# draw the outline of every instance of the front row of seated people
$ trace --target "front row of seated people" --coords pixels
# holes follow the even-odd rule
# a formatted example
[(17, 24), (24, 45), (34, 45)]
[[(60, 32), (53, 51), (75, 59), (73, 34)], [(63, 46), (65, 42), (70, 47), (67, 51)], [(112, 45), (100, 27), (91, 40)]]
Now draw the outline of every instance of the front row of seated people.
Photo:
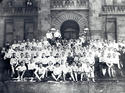
[[(44, 59), (41, 59), (41, 62), (36, 62), (35, 59), (28, 60), (30, 61), (28, 63), (27, 60), (23, 59), (19, 60), (15, 60), (15, 58), (12, 58), (10, 61), (12, 69), (13, 75), (15, 74), (15, 70), (17, 72), (18, 76), (19, 77), (17, 77), (19, 81), (22, 80), (24, 80), (25, 74), (27, 70), (31, 75), (32, 78), (35, 74), (35, 76), (39, 81), (44, 80), (44, 79), (52, 76), (55, 81), (59, 81), (61, 79), (66, 80), (66, 76), (69, 75), (69, 78), (67, 78), (74, 81), (78, 81), (78, 76), (80, 77), (80, 81), (84, 80), (83, 79), (83, 77), (87, 79), (89, 81), (91, 78), (93, 82), (95, 82), (94, 77), (94, 68), (90, 66), (89, 62), (81, 63), (82, 62), (75, 63), (77, 62), (71, 62), (73, 63), (69, 65), (69, 63), (64, 61), (65, 60), (60, 60), (60, 62), (53, 63), (52, 61), (49, 61), (45, 63), (42, 63)], [(32, 81), (33, 77), (31, 80)], [(70, 56), (70, 53), (69, 54)]]

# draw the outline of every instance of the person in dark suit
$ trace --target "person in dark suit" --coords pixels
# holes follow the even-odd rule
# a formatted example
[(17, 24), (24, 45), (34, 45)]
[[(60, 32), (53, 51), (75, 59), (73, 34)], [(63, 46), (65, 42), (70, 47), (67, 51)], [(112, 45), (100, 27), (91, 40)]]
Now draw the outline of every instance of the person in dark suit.
[(8, 87), (5, 81), (7, 81), (7, 78), (5, 77), (7, 77), (5, 73), (6, 69), (5, 68), (5, 63), (2, 57), (1, 56), (0, 54), (0, 83), (2, 86), (0, 90), (0, 93), (9, 93), (8, 88)]
[(69, 51), (67, 58), (67, 62), (69, 65), (70, 67), (74, 61), (74, 58), (72, 57), (70, 52)]
[(120, 51), (120, 55), (121, 53), (120, 58), (120, 64), (122, 68), (123, 75), (125, 76), (125, 46), (124, 48), (123, 46), (122, 51)]

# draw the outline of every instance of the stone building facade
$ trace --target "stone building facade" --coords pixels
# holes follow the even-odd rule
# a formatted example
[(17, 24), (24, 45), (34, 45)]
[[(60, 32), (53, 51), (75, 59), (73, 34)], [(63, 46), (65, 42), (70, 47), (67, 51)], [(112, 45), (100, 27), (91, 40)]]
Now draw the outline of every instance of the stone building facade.
[(77, 38), (83, 33), (84, 33), (85, 28), (88, 28), (87, 33), (87, 37), (94, 39), (101, 39), (116, 40), (116, 41), (125, 39), (125, 0), (3, 0), (0, 4), (0, 46), (4, 46), (7, 42), (12, 43), (16, 40), (30, 39), (31, 40), (34, 38), (39, 39), (43, 38), (49, 29), (52, 27), (59, 29), (64, 39), (65, 38)]

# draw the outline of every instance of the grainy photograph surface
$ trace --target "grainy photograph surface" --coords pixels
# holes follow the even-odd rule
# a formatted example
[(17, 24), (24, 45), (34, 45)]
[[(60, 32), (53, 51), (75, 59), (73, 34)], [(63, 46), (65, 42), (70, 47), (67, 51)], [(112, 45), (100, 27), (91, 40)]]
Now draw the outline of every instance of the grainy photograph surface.
[(0, 93), (125, 93), (125, 0), (0, 0)]

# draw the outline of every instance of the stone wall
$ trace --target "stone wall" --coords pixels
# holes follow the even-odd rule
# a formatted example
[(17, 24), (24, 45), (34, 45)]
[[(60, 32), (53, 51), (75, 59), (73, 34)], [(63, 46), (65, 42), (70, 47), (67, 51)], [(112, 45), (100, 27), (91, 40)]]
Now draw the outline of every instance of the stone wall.
[(4, 39), (4, 18), (0, 17), (0, 47), (4, 46), (3, 45)]
[(39, 0), (39, 4), (40, 8), (38, 18), (38, 25), (39, 35), (40, 39), (42, 36), (46, 36), (45, 35), (48, 30), (49, 28), (50, 30), (51, 25), (51, 21), (50, 8), (50, 0)]
[(102, 35), (103, 32), (101, 31), (102, 29), (102, 19), (103, 21), (102, 17), (99, 16), (101, 12), (102, 2), (103, 4), (102, 0), (89, 0), (89, 5), (90, 9), (89, 14), (89, 21), (90, 19), (89, 23), (91, 32), (91, 35), (93, 39), (102, 38), (103, 37), (103, 33)]
[(64, 22), (68, 20), (72, 20), (77, 22), (79, 25), (80, 29), (80, 33), (82, 33), (85, 27), (88, 27), (88, 11), (86, 10), (78, 10), (80, 11), (74, 10), (69, 10), (57, 11), (53, 10), (55, 11), (51, 11), (52, 19), (51, 18), (52, 22), (52, 26), (53, 25), (58, 29), (60, 30), (61, 26), (63, 23)]
[(8, 0), (3, 0), (5, 1), (1, 3), (0, 6), (0, 47), (4, 46), (3, 45), (4, 39), (4, 17), (1, 16), (2, 12), (2, 7), (6, 4), (4, 3)]
[(121, 17), (120, 15), (118, 18), (117, 16), (117, 32), (118, 40), (125, 40), (125, 16)]

